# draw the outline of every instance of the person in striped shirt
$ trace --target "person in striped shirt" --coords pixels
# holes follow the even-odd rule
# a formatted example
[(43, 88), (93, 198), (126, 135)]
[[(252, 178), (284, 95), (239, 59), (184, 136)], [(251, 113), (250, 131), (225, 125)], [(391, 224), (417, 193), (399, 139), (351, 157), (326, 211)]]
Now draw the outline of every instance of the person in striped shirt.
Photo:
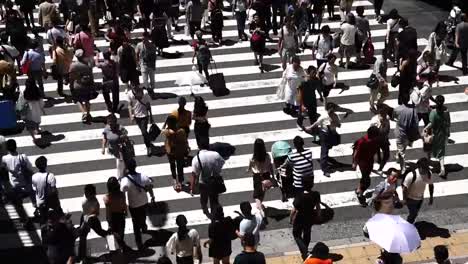
[(309, 150), (304, 149), (304, 141), (302, 137), (296, 136), (293, 141), (294, 147), (295, 145), (295, 150), (291, 152), (285, 162), (281, 167), (289, 165), (293, 168), (293, 184), (296, 194), (303, 193), (303, 181), (307, 176), (312, 183), (313, 188), (313, 182), (314, 172), (312, 158), (312, 149), (307, 149)]

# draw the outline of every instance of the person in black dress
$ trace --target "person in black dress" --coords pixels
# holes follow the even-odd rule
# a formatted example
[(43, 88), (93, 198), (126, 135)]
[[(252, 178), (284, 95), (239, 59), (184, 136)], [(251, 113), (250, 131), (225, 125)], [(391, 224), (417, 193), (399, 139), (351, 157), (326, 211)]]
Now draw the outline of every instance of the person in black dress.
[(231, 256), (232, 250), (231, 239), (236, 238), (235, 232), (235, 228), (233, 220), (229, 217), (224, 217), (223, 207), (217, 206), (214, 210), (213, 219), (208, 228), (208, 234), (209, 240), (204, 243), (204, 247), (208, 247), (206, 246), (209, 245), (209, 257), (213, 258), (213, 263), (216, 264), (222, 263), (223, 264), (229, 264), (230, 254)]
[(263, 60), (263, 56), (265, 52), (265, 45), (267, 33), (266, 26), (265, 24), (258, 15), (254, 15), (254, 20), (250, 25), (249, 29), (251, 36), (250, 43), (251, 41), (251, 50), (254, 52), (255, 60), (254, 64), (259, 66), (262, 74), (264, 71)]
[(211, 126), (209, 122), (208, 123), (207, 114), (208, 108), (204, 100), (201, 96), (197, 96), (193, 95), (193, 96), (195, 100), (194, 104), (193, 119), (195, 121), (194, 130), (195, 135), (197, 144), (199, 144), (200, 140), (206, 139), (206, 142), (209, 142), (209, 130)]
[(400, 72), (400, 80), (398, 98), (398, 105), (407, 104), (410, 98), (410, 93), (412, 89), (416, 85), (417, 66), (417, 50), (410, 50), (407, 57), (403, 59), (401, 64), (399, 68)]

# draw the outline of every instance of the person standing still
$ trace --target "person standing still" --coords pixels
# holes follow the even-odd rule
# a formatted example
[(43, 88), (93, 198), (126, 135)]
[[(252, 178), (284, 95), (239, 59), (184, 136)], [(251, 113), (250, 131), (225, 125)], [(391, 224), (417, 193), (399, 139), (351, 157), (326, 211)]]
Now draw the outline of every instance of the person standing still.
[(131, 158), (127, 163), (128, 174), (120, 179), (121, 189), (122, 192), (127, 192), (129, 210), (131, 215), (136, 245), (140, 251), (144, 249), (142, 239), (142, 232), (147, 232), (146, 217), (146, 213), (148, 202), (147, 191), (150, 195), (152, 204), (155, 200), (153, 189), (152, 180), (143, 174), (136, 172), (137, 165), (135, 160)]
[(156, 62), (156, 53), (157, 49), (155, 45), (150, 40), (150, 35), (147, 31), (143, 33), (143, 38), (142, 42), (138, 43), (135, 51), (140, 70), (142, 75), (143, 81), (143, 87), (147, 89), (149, 94), (153, 94), (155, 87)]
[(457, 25), (455, 35), (455, 46), (453, 50), (447, 63), (447, 65), (452, 66), (459, 53), (460, 53), (462, 62), (462, 71), (464, 75), (468, 74), (467, 58), (468, 48), (468, 14), (462, 14), (461, 16), (462, 22)]

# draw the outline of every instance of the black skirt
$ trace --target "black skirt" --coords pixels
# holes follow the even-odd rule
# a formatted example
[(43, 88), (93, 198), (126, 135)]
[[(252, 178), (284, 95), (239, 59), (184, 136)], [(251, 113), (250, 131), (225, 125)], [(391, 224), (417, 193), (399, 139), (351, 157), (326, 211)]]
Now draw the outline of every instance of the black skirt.
[(261, 174), (262, 173), (257, 173), (253, 174), (253, 182), (254, 188), (253, 197), (254, 199), (258, 199), (263, 201), (265, 195), (265, 191), (263, 189), (262, 183), (265, 179), (266, 180), (270, 179), (271, 176), (269, 172)]

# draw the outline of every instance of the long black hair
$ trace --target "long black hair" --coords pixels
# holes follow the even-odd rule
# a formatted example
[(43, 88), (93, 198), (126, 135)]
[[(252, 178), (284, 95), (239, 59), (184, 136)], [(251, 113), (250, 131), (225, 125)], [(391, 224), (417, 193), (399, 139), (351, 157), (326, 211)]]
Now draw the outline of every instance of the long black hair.
[(188, 234), (189, 230), (187, 227), (187, 224), (188, 222), (185, 216), (181, 214), (176, 217), (176, 224), (178, 225), (178, 229), (177, 234), (179, 240), (184, 240), (188, 238)]
[(199, 96), (195, 96), (194, 99), (195, 99), (194, 104), (194, 115), (199, 116), (203, 116), (207, 114), (208, 108), (203, 98), (204, 97)]
[(267, 154), (265, 144), (263, 140), (259, 138), (255, 140), (254, 145), (253, 156), (253, 160), (260, 162), (264, 162), (266, 158)]
[(119, 182), (116, 177), (110, 177), (107, 182), (107, 189), (109, 194), (112, 195), (118, 195), (122, 194), (122, 191), (120, 190), (120, 186)]

